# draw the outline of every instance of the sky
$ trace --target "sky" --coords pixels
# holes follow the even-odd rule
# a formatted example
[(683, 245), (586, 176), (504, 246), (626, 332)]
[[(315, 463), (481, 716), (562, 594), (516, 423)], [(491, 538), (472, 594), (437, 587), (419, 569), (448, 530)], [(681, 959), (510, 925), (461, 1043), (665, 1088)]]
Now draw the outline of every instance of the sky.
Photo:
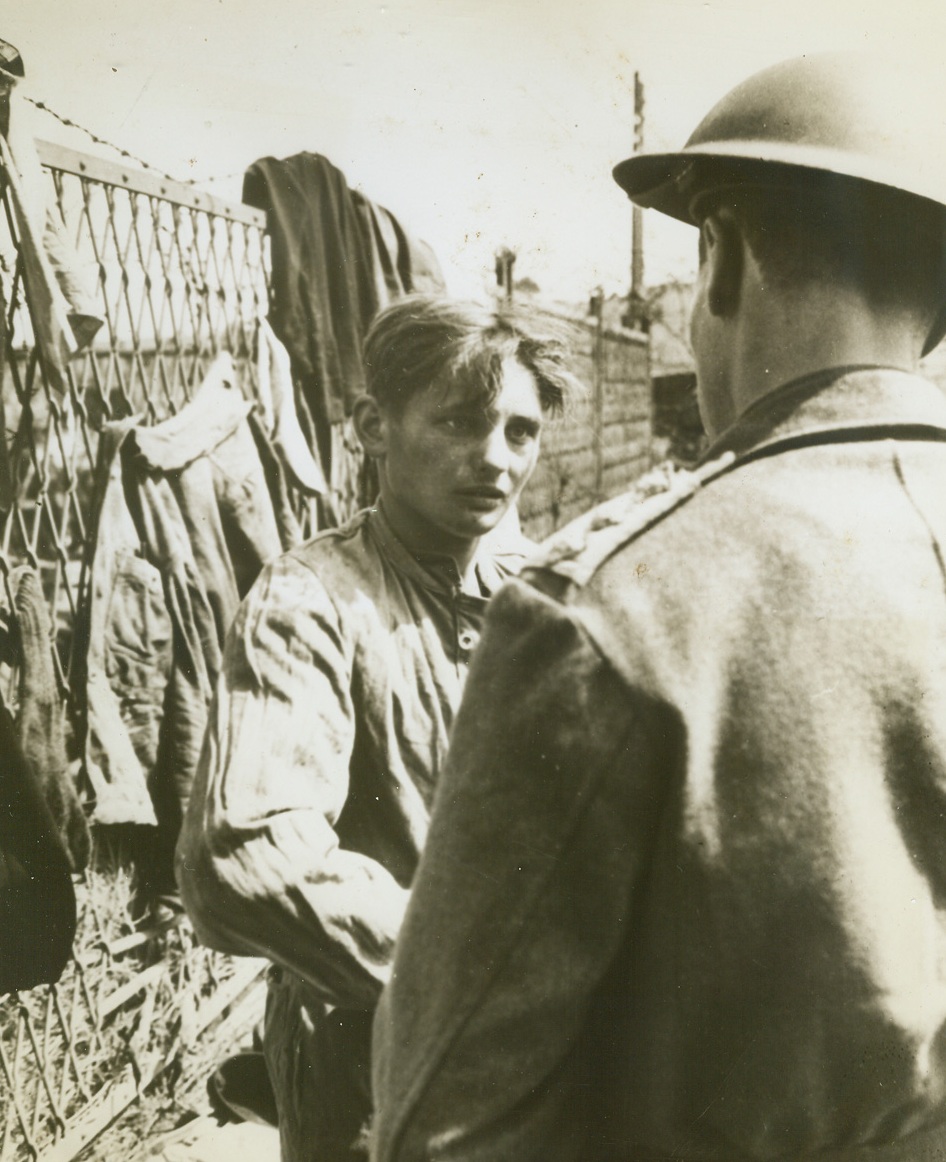
[[(927, 53), (946, 45), (946, 4), (937, 0), (428, 0), (7, 0), (0, 5), (0, 35), (20, 49), (28, 74), (19, 91), (169, 174), (239, 201), (242, 172), (256, 159), (308, 150), (324, 154), (361, 190), (435, 247), (453, 294), (481, 296), (492, 286), (494, 254), (505, 245), (517, 251), (515, 276), (531, 278), (548, 298), (579, 303), (598, 285), (608, 294), (626, 294), (630, 278), (631, 206), (611, 178), (611, 167), (632, 152), (634, 72), (639, 72), (646, 91), (645, 138), (648, 149), (679, 148), (710, 106), (742, 78), (778, 60), (808, 52), (859, 47)], [(649, 211), (645, 216), (645, 280), (649, 285), (693, 275), (696, 233)], [(33, 112), (36, 134), (100, 152), (88, 137)]]

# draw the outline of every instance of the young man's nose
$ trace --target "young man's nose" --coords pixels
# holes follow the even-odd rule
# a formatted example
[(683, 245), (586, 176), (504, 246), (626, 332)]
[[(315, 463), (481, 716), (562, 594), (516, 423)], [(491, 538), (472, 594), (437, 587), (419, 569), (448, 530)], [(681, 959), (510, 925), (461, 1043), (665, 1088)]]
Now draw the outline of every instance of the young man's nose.
[(503, 425), (494, 425), (484, 437), (478, 448), (478, 458), (481, 464), (498, 472), (506, 471), (510, 464), (510, 450)]

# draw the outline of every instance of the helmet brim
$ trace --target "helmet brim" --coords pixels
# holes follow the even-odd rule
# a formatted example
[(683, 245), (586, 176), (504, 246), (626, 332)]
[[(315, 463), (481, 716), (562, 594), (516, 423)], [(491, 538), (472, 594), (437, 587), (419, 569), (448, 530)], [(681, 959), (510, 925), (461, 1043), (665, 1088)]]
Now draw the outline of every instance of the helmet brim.
[[(614, 166), (613, 178), (635, 204), (656, 210), (686, 224), (698, 226), (698, 220), (693, 211), (696, 194), (714, 187), (715, 182), (708, 172), (715, 169), (720, 185), (756, 180), (770, 185), (791, 184), (807, 181), (814, 184), (842, 183), (849, 181), (867, 181), (887, 189), (893, 188), (940, 203), (916, 187), (910, 188), (902, 181), (898, 188), (864, 165), (860, 174), (851, 173), (850, 158), (846, 159), (848, 172), (841, 174), (829, 168), (831, 150), (809, 150), (808, 165), (803, 164), (798, 147), (777, 161), (770, 150), (733, 149), (727, 153), (716, 146), (711, 149), (689, 148), (681, 152), (634, 156)], [(929, 333), (922, 354), (927, 356), (946, 336), (946, 304)]]
[(819, 146), (784, 145), (780, 143), (738, 141), (689, 146), (679, 152), (635, 155), (616, 165), (612, 172), (615, 181), (635, 204), (656, 210), (690, 225), (698, 224), (691, 211), (694, 194), (707, 186), (705, 176), (711, 172), (741, 181), (754, 180), (766, 185), (778, 185), (785, 181), (833, 182), (860, 181), (910, 194), (943, 205), (943, 190), (939, 181), (925, 181), (905, 173), (892, 173), (887, 164), (868, 157), (853, 157), (848, 153)]

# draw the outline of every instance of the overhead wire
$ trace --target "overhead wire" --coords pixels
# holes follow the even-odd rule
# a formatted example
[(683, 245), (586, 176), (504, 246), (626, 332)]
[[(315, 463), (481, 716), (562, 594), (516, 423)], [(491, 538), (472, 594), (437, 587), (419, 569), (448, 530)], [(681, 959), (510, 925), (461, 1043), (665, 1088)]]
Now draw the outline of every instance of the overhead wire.
[(82, 132), (97, 144), (115, 151), (122, 157), (133, 162), (144, 169), (157, 174), (169, 181), (195, 186), (202, 184), (231, 180), (242, 176), (242, 171), (221, 175), (215, 175), (199, 179), (191, 178), (184, 179), (176, 177), (153, 165), (134, 153), (121, 147), (93, 132), (93, 131), (56, 111), (43, 101), (24, 95), (23, 99), (39, 110), (50, 115), (64, 126)]

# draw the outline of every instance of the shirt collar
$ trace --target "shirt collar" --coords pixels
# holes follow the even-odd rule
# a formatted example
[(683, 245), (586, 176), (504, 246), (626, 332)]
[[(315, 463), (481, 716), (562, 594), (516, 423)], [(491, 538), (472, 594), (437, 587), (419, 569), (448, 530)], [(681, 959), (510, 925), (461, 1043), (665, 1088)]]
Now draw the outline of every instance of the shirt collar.
[(946, 399), (935, 385), (915, 374), (892, 368), (867, 365), (832, 368), (790, 381), (755, 401), (732, 426), (713, 443), (703, 457), (706, 462), (729, 452), (742, 455), (763, 443), (851, 428), (882, 430), (893, 425), (914, 424), (929, 425), (946, 429)]
[[(425, 588), (453, 594), (460, 587), (462, 579), (455, 560), (450, 555), (409, 550), (392, 529), (379, 502), (368, 511), (367, 524), (369, 535), (385, 558), (397, 569)], [(482, 538), (476, 552), (473, 565), (483, 597), (491, 597), (513, 570), (512, 565), (504, 570), (497, 563), (496, 557), (517, 556), (520, 563), (526, 552), (512, 552), (505, 546), (495, 545), (488, 534)]]

